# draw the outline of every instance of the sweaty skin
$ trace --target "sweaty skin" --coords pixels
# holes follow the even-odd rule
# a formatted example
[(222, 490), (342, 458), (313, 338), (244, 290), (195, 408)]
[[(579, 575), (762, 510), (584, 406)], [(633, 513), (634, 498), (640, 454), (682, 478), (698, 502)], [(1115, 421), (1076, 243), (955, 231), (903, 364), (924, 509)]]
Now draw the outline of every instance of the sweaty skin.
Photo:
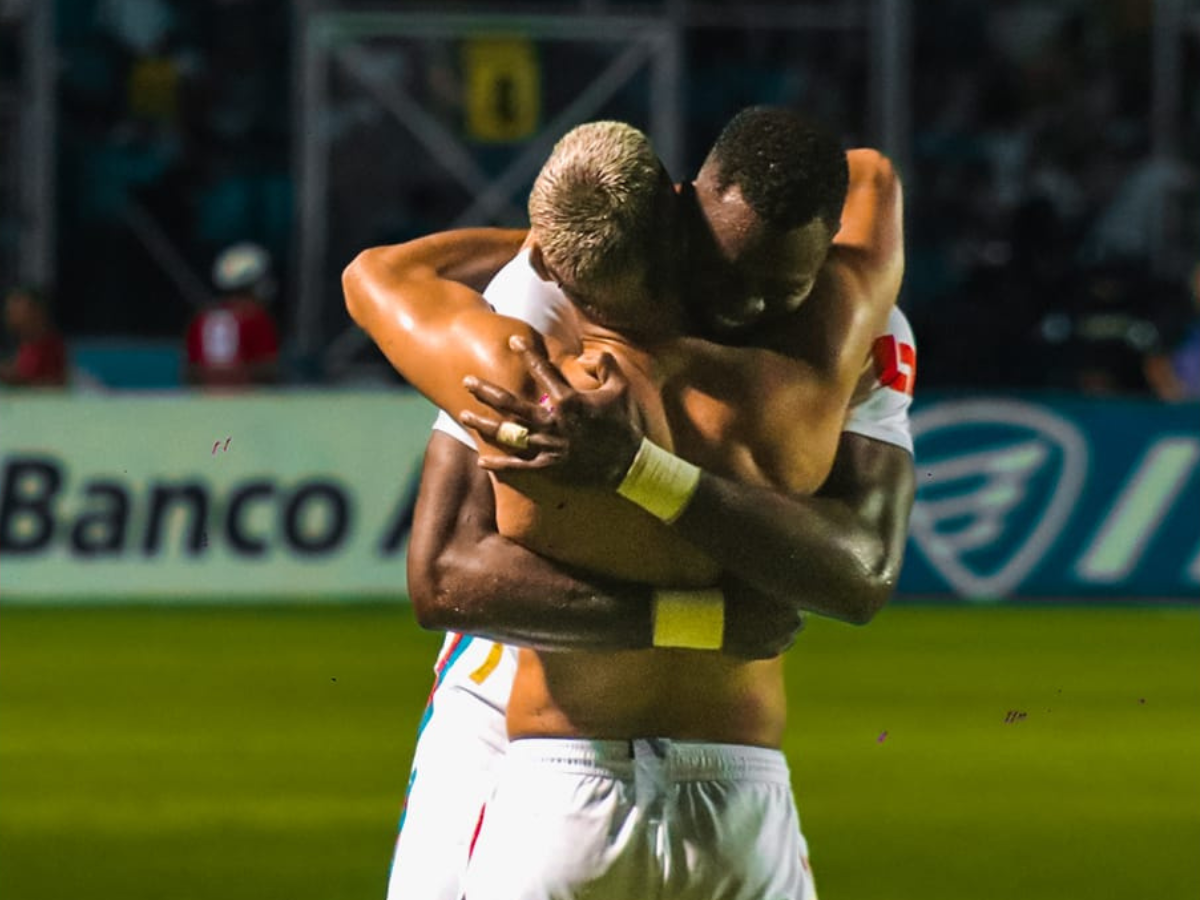
[[(501, 535), (496, 527), (495, 495), (487, 472), (478, 465), (478, 454), (455, 438), (435, 429), (427, 447), (408, 552), (408, 591), (418, 623), (427, 629), (480, 635), (503, 643), (546, 650), (597, 650), (642, 649), (650, 647), (652, 590), (648, 587), (568, 568)], [(727, 575), (720, 584), (727, 600), (724, 651), (748, 659), (774, 657), (788, 648), (803, 624), (802, 612), (792, 603), (763, 594)], [(864, 445), (885, 445), (859, 437)]]
[[(642, 348), (607, 330), (581, 322), (581, 351), (548, 348), (570, 382), (581, 389), (595, 385), (603, 353), (609, 353), (628, 378), (643, 431), (653, 440), (721, 477), (789, 493), (811, 493), (829, 474), (845, 413), (873, 337), (881, 330), (897, 290), (902, 269), (899, 189), (882, 177), (857, 184), (852, 183), (839, 233), (811, 295), (794, 315), (794, 328), (773, 328), (772, 349), (722, 347), (689, 337)], [(647, 735), (778, 746), (785, 710), (779, 661), (748, 662), (720, 654), (655, 650), (624, 653), (523, 652), (510, 710), (511, 736), (542, 735), (626, 738)], [(443, 409), (485, 411), (462, 388), (462, 376), (472, 373), (530, 398), (532, 385), (520, 359), (507, 348), (510, 334), (538, 340), (526, 325), (491, 314), (472, 291), (442, 280), (431, 243), (437, 236), (388, 249), (386, 259), (358, 260), (345, 277), (348, 307), (402, 374)], [(497, 515), (503, 533), (544, 554), (618, 577), (669, 585), (712, 583), (717, 567), (669, 528), (607, 491), (572, 489), (528, 472), (497, 479)], [(370, 266), (383, 264), (388, 277), (371, 277)]]

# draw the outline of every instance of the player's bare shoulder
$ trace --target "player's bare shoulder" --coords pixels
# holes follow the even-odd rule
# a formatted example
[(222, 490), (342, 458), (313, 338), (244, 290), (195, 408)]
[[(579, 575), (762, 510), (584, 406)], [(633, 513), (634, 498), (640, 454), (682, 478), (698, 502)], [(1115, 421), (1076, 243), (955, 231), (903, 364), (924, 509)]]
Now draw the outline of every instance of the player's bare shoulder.
[(662, 382), (663, 403), (678, 452), (710, 471), (746, 483), (798, 492), (810, 492), (821, 483), (833, 461), (843, 410), (829, 401), (826, 383), (807, 359), (760, 347), (733, 347), (688, 337), (677, 342), (675, 370)]

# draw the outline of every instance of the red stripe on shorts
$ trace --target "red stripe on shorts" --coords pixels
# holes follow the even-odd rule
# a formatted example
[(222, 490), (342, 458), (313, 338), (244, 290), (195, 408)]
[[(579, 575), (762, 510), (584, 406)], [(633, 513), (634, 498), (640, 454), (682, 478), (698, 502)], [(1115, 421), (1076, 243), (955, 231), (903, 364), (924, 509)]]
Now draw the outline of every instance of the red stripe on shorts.
[(483, 823), (486, 810), (486, 802), (481, 808), (479, 816), (470, 842), (468, 854), (468, 861), (472, 858), (473, 854)]

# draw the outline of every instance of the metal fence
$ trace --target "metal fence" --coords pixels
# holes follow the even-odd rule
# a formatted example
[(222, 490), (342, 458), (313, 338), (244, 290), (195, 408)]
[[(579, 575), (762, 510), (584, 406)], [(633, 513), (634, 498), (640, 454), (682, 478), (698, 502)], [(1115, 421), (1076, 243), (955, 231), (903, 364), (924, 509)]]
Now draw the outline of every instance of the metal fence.
[[(673, 172), (682, 177), (733, 110), (749, 102), (783, 102), (811, 108), (853, 140), (884, 147), (908, 176), (928, 109), (917, 78), (935, 61), (914, 58), (921, 39), (916, 23), (928, 22), (933, 9), (905, 0), (816, 0), (735, 5), (677, 0), (498, 3), (388, 3), (364, 4), (292, 0), (291, 95), (277, 98), (292, 109), (291, 190), (296, 223), (287, 251), (291, 300), (286, 317), (293, 345), (327, 372), (350, 366), (364, 343), (345, 323), (337, 275), (358, 248), (464, 222), (510, 224), (522, 220), (523, 192), (554, 137), (573, 122), (611, 114), (648, 129)], [(0, 0), (0, 280), (56, 281), (56, 122), (63, 112), (56, 100), (55, 7), (66, 1)], [(1200, 192), (1193, 173), (1200, 146), (1200, 0), (1153, 0), (1149, 47), (1134, 79), (1147, 87), (1140, 124), (1160, 171), (1185, 171), (1156, 194), (1151, 245), (1159, 269), (1176, 271), (1195, 259), (1200, 242)], [(120, 221), (144, 247), (145, 266), (159, 269), (190, 301), (206, 281), (196, 248), (177, 246), (132, 206)], [(1047, 0), (1024, 7), (1097, 12), (1077, 0)], [(949, 0), (935, 7), (938, 20), (974, 4)], [(914, 184), (909, 196), (918, 215), (929, 185)]]

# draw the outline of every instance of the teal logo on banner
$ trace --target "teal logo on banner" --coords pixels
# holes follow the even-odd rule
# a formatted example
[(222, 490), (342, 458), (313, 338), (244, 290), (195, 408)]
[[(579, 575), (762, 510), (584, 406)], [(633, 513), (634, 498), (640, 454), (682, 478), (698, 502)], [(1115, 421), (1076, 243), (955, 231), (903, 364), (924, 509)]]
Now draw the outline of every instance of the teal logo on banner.
[(991, 398), (936, 396), (923, 398), (912, 415), (918, 489), (911, 522), (910, 543), (899, 590), (906, 594), (952, 593), (980, 602), (1012, 597), (1200, 598), (1200, 405), (1093, 399)]

